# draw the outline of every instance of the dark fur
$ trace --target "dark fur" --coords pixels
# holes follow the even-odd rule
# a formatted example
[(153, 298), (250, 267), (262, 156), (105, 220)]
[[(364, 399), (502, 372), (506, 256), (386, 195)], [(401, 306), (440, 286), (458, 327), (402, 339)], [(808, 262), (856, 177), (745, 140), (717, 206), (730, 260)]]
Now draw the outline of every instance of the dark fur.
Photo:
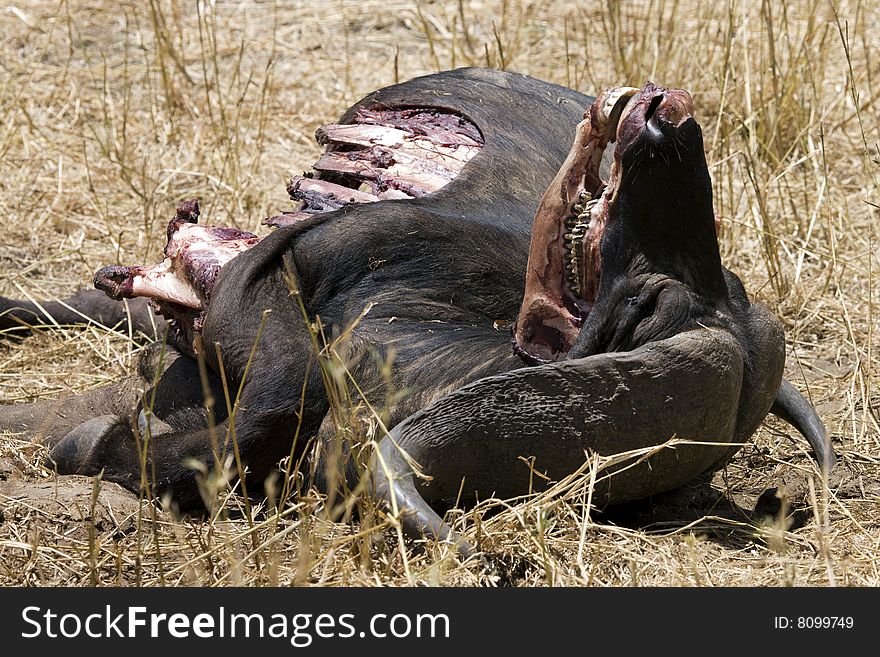
[[(352, 337), (349, 356), (355, 377), (372, 401), (384, 402), (387, 386), (376, 365), (394, 354), (394, 389), (412, 391), (392, 407), (391, 425), (435, 398), (470, 381), (523, 365), (511, 351), (509, 331), (493, 327), (495, 320), (513, 321), (519, 307), (531, 224), (539, 198), (567, 153), (574, 127), (593, 98), (517, 74), (477, 69), (464, 69), (417, 79), (370, 94), (341, 117), (343, 123), (361, 106), (437, 106), (468, 116), (482, 131), (486, 145), (451, 184), (434, 194), (417, 199), (353, 206), (318, 216), (306, 224), (280, 229), (223, 269), (213, 294), (202, 337), (213, 387), (219, 388), (214, 343), (219, 344), (230, 390), (238, 390), (265, 311), (270, 310), (243, 390), (236, 422), (236, 435), (251, 478), (260, 480), (289, 452), (296, 428), (304, 438), (315, 435), (327, 412), (328, 402), (309, 336), (287, 278), (294, 280), (310, 317), (319, 317), (329, 334), (340, 332), (358, 317), (368, 302), (376, 304)], [(112, 427), (92, 439), (64, 440), (50, 455), (59, 471), (95, 474), (103, 468), (104, 478), (138, 490), (141, 470), (129, 414), (122, 412)], [(160, 489), (171, 489), (182, 508), (201, 504), (189, 458), (214, 463), (207, 428), (154, 435), (149, 471), (154, 471)], [(48, 434), (50, 444), (58, 443), (72, 427), (63, 422)], [(137, 382), (141, 389), (150, 384), (148, 375)], [(224, 436), (225, 421), (217, 429)]]
[[(378, 365), (393, 356), (392, 391), (406, 391), (390, 409), (389, 427), (471, 381), (523, 367), (511, 349), (509, 332), (495, 324), (513, 321), (521, 302), (531, 225), (539, 199), (568, 153), (575, 126), (593, 99), (573, 91), (515, 74), (477, 69), (463, 69), (420, 78), (370, 94), (341, 117), (344, 123), (359, 107), (436, 106), (467, 116), (482, 132), (486, 145), (449, 186), (422, 198), (347, 207), (277, 231), (224, 268), (215, 287), (202, 334), (205, 378), (219, 437), (227, 434), (221, 370), (232, 395), (241, 387), (235, 432), (250, 483), (264, 478), (285, 455), (301, 456), (307, 439), (320, 433), (330, 438), (327, 394), (299, 304), (333, 336), (344, 330), (373, 302), (372, 311), (359, 323), (348, 345), (349, 366), (368, 399), (381, 407), (390, 391)], [(138, 373), (114, 385), (64, 401), (2, 408), (0, 427), (41, 433), (52, 448), (50, 458), (60, 473), (98, 474), (138, 492), (142, 486), (137, 414), (151, 405), (162, 431), (152, 436), (147, 469), (158, 487), (151, 492), (171, 491), (182, 509), (202, 505), (191, 458), (213, 465), (215, 459), (199, 366), (192, 358), (153, 348)], [(706, 272), (666, 260), (665, 240), (678, 240), (682, 225), (656, 236), (653, 225), (624, 222), (609, 226), (608, 243), (642, 251), (647, 266), (633, 271), (633, 251), (604, 250), (601, 300), (575, 348), (579, 356), (626, 349), (715, 320), (722, 309), (747, 353), (758, 336), (749, 325), (750, 304), (736, 277), (721, 273), (713, 232), (694, 236), (693, 250)], [(45, 321), (38, 308), (0, 298), (8, 323)], [(101, 315), (110, 304), (91, 293), (76, 299), (80, 310), (109, 326), (125, 315)], [(694, 194), (694, 203), (711, 203), (708, 177), (699, 173), (692, 186), (679, 191)], [(755, 403), (737, 425), (756, 428), (768, 409)], [(650, 194), (629, 198), (629, 213), (650, 212)], [(140, 304), (131, 321), (135, 328), (150, 331), (149, 319)], [(77, 321), (62, 306), (51, 306), (62, 321)], [(665, 272), (674, 280), (659, 282), (656, 273)], [(496, 466), (472, 464), (486, 473)], [(165, 371), (155, 388), (155, 371)]]

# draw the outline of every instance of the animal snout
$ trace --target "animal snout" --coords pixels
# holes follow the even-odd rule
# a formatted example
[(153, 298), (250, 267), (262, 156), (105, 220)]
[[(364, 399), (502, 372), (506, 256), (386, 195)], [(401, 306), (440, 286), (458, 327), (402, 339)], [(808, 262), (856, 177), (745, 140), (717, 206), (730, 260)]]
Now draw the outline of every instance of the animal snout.
[(645, 111), (645, 120), (646, 124), (652, 123), (658, 126), (666, 124), (677, 127), (693, 115), (693, 102), (690, 94), (682, 90), (657, 90), (646, 100)]

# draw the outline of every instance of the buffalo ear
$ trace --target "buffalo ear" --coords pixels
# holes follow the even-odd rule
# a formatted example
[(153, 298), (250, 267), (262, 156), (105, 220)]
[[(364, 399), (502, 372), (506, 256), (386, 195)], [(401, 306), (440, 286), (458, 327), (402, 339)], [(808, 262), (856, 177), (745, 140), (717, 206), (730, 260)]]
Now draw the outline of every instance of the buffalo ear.
[[(581, 468), (590, 452), (608, 456), (658, 447), (677, 437), (674, 445), (615, 465), (592, 497), (596, 504), (631, 501), (676, 488), (704, 472), (739, 446), (733, 444), (743, 383), (743, 353), (737, 340), (727, 331), (700, 328), (644, 345), (630, 352), (605, 353), (574, 360), (521, 369), (481, 379), (442, 398), (400, 422), (378, 446), (371, 465), (373, 494), (399, 512), (407, 533), (459, 541), (424, 500), (463, 497), (512, 497), (528, 493), (539, 478), (522, 461), (532, 461), (532, 469), (554, 482)], [(426, 478), (416, 480), (414, 462)]]

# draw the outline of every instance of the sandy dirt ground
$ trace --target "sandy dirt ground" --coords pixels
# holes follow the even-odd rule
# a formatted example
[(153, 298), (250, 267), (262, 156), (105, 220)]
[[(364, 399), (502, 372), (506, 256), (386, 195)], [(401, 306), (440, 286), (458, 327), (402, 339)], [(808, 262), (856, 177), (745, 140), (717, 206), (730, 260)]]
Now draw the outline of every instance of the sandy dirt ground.
[[(444, 545), (400, 544), (391, 523), (362, 502), (352, 501), (343, 517), (328, 517), (315, 494), (291, 499), (280, 507), (215, 490), (219, 502), (207, 515), (183, 517), (110, 484), (84, 477), (58, 477), (42, 466), (47, 451), (28, 435), (0, 434), (0, 585), (448, 585), (877, 586), (880, 582), (880, 398), (877, 385), (878, 231), (880, 156), (877, 99), (880, 7), (856, 3), (796, 2), (735, 4), (610, 2), (584, 7), (548, 2), (219, 2), (185, 6), (159, 0), (130, 7), (108, 2), (59, 3), (34, 0), (0, 12), (0, 295), (53, 299), (87, 286), (100, 266), (158, 261), (166, 225), (180, 199), (199, 197), (209, 222), (267, 234), (262, 219), (290, 206), (284, 183), (310, 166), (319, 152), (314, 131), (370, 90), (413, 76), (460, 65), (486, 65), (518, 71), (589, 92), (648, 79), (692, 91), (706, 138), (724, 264), (741, 275), (750, 293), (784, 321), (787, 343), (786, 376), (813, 401), (832, 435), (840, 463), (827, 481), (817, 471), (802, 437), (772, 418), (724, 470), (672, 493), (602, 513), (585, 504), (588, 482), (577, 482), (562, 492), (510, 503), (492, 499), (469, 511), (451, 513), (495, 564), (463, 563)], [(141, 345), (122, 332), (51, 326), (24, 338), (0, 337), (0, 404), (28, 403), (92, 389), (132, 371)]]

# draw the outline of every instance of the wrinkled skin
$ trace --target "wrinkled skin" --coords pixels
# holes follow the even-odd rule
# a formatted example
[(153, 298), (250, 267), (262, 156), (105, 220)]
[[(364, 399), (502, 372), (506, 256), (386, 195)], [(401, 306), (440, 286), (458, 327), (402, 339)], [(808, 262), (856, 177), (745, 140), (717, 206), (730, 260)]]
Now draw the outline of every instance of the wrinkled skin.
[[(591, 226), (600, 255), (599, 280), (595, 296), (567, 303), (558, 231), (533, 232), (525, 295), (514, 333), (514, 343), (526, 359), (546, 364), (481, 379), (435, 402), (395, 427), (373, 456), (374, 493), (396, 507), (415, 510), (405, 522), (408, 531), (459, 540), (425, 502), (459, 495), (513, 497), (572, 473), (590, 453), (607, 456), (649, 448), (672, 438), (695, 442), (632, 458), (610, 469), (615, 475), (598, 482), (592, 499), (600, 505), (627, 502), (677, 487), (705, 471), (719, 468), (750, 438), (772, 407), (779, 406), (785, 348), (781, 324), (762, 305), (750, 303), (739, 279), (721, 266), (709, 175), (699, 126), (693, 118), (692, 101), (687, 93), (647, 85), (630, 100), (616, 132), (612, 181), (603, 192)], [(603, 127), (595, 122), (596, 102), (592, 120), (581, 124), (570, 156), (545, 195), (534, 223), (562, 222), (565, 202), (572, 202), (577, 182), (599, 196), (581, 153), (590, 153), (591, 141), (604, 147)], [(832, 456), (823, 431), (810, 439), (819, 458), (830, 466)], [(420, 465), (421, 480), (403, 455)], [(520, 456), (535, 456), (528, 468)]]
[[(535, 469), (559, 479), (583, 464), (585, 450), (608, 454), (662, 443), (673, 436), (724, 445), (681, 446), (652, 455), (650, 463), (619, 473), (595, 500), (603, 504), (636, 499), (676, 487), (723, 462), (750, 437), (771, 408), (807, 434), (826, 466), (833, 460), (821, 423), (797, 391), (781, 380), (785, 348), (780, 325), (764, 308), (750, 303), (738, 279), (720, 266), (711, 201), (711, 188), (696, 121), (674, 127), (688, 138), (672, 139), (685, 153), (677, 160), (657, 135), (656, 158), (636, 157), (641, 133), (617, 141), (618, 186), (601, 239), (601, 274), (591, 308), (558, 361), (524, 368), (506, 329), (522, 313), (531, 227), (542, 197), (557, 175), (572, 175), (563, 166), (584, 111), (595, 99), (520, 75), (477, 69), (463, 69), (417, 79), (370, 94), (341, 117), (344, 124), (359, 107), (438, 106), (469, 117), (481, 130), (486, 145), (449, 186), (422, 198), (348, 206), (279, 229), (221, 269), (201, 330), (206, 375), (203, 387), (196, 361), (170, 348), (150, 348), (137, 374), (105, 388), (64, 400), (0, 408), (0, 429), (21, 430), (43, 438), (51, 448), (50, 461), (60, 473), (98, 474), (136, 491), (151, 484), (150, 495), (170, 490), (181, 509), (202, 505), (191, 458), (213, 465), (212, 437), (202, 399), (205, 385), (215, 400), (223, 399), (218, 349), (230, 391), (243, 389), (234, 428), (251, 492), (285, 455), (301, 456), (309, 436), (321, 435), (329, 452), (336, 451), (325, 389), (298, 302), (334, 336), (344, 331), (371, 302), (372, 310), (358, 323), (347, 346), (349, 368), (367, 399), (380, 406), (397, 390), (386, 425), (393, 429), (373, 458), (373, 495), (406, 510), (404, 525), (410, 533), (456, 539), (427, 503), (463, 495), (463, 499), (526, 493), (530, 476), (519, 457), (535, 457)], [(138, 305), (127, 317), (91, 292), (69, 304), (108, 326), (122, 320), (152, 332), (147, 309)], [(0, 298), (7, 325), (40, 321), (40, 309)], [(156, 479), (147, 483), (137, 447), (148, 428), (151, 435), (146, 466)], [(418, 485), (400, 446), (432, 480)], [(227, 435), (229, 420), (214, 405), (217, 437)], [(380, 365), (393, 356), (391, 390)]]

